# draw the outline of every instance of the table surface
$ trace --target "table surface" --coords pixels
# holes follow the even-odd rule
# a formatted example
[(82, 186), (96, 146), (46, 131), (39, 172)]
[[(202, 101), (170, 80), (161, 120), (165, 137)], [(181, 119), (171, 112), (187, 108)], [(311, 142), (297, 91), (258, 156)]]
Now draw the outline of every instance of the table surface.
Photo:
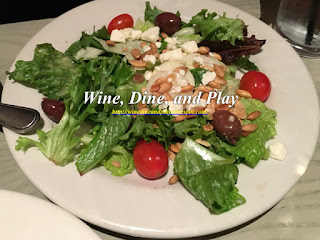
[[(264, 240), (262, 239), (275, 240), (296, 239), (311, 240), (320, 239), (320, 148), (319, 139), (311, 161), (305, 173), (291, 191), (275, 206), (270, 210), (258, 218), (238, 227), (217, 234), (201, 237), (196, 239), (219, 239), (230, 240), (235, 239), (240, 240), (255, 239)], [(33, 35), (53, 19), (38, 20), (0, 25), (0, 80), (3, 84), (6, 76), (5, 73), (9, 68), (20, 51)], [(11, 190), (35, 196), (46, 200), (44, 195), (28, 180), (17, 165), (13, 157), (8, 148), (4, 135), (0, 131), (0, 189)], [(264, 21), (268, 24), (273, 24), (279, 0), (222, 0), (220, 1), (234, 6)], [(320, 59), (308, 59), (302, 58), (312, 77), (319, 96), (320, 86)], [(119, 234), (93, 226), (89, 224), (102, 239), (135, 239), (135, 238)]]

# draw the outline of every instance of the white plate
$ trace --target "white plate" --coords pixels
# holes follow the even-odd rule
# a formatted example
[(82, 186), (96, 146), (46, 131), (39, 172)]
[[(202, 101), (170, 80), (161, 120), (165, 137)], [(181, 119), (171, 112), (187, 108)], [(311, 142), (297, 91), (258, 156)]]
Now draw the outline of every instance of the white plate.
[(4, 190), (0, 190), (0, 239), (13, 240), (23, 239), (24, 240), (59, 240), (63, 239), (74, 240), (101, 240), (86, 224), (65, 210), (47, 201), (25, 194)]
[[(285, 161), (268, 160), (262, 161), (254, 170), (241, 164), (237, 187), (247, 200), (246, 204), (220, 215), (211, 215), (205, 206), (198, 201), (179, 184), (169, 186), (167, 182), (172, 173), (172, 165), (168, 174), (160, 180), (148, 181), (138, 176), (136, 172), (122, 178), (114, 177), (101, 167), (93, 170), (81, 177), (72, 163), (65, 167), (58, 167), (42, 156), (41, 152), (34, 148), (25, 153), (15, 151), (14, 148), (18, 135), (8, 131), (4, 131), (11, 151), (20, 167), (26, 175), (49, 199), (83, 219), (104, 228), (131, 235), (147, 237), (189, 237), (208, 234), (224, 230), (243, 223), (256, 217), (269, 209), (282, 199), (304, 173), (310, 160), (316, 144), (319, 124), (319, 110), (316, 92), (309, 74), (301, 60), (291, 47), (270, 27), (248, 14), (225, 4), (209, 0), (190, 1), (178, 0), (173, 5), (171, 0), (156, 1), (157, 8), (173, 12), (180, 10), (182, 16), (191, 17), (203, 8), (220, 13), (227, 12), (227, 16), (242, 18), (248, 26), (249, 34), (254, 34), (260, 39), (267, 39), (262, 52), (251, 57), (253, 61), (259, 66), (261, 71), (267, 74), (272, 81), (273, 89), (267, 105), (278, 112), (277, 136), (275, 139), (285, 144), (289, 154)], [(120, 13), (131, 13), (135, 19), (144, 15), (145, 4), (143, 0), (131, 1), (127, 0), (109, 3), (108, 1), (94, 1), (66, 13), (53, 21), (36, 34), (20, 53), (17, 58), (27, 60), (33, 58), (33, 51), (37, 43), (51, 42), (55, 48), (64, 51), (70, 44), (79, 39), (83, 30), (92, 31), (94, 25), (98, 29), (108, 22)], [(3, 102), (35, 108), (41, 112), (45, 122), (44, 130), (49, 130), (52, 124), (41, 111), (40, 104), (42, 96), (33, 90), (7, 80), (4, 88)]]

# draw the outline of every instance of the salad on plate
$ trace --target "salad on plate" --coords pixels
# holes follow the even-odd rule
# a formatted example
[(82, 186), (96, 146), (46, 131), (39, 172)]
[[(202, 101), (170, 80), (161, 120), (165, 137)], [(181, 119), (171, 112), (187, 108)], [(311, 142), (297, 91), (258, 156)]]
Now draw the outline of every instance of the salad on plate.
[(251, 54), (258, 54), (266, 41), (248, 35), (248, 26), (239, 18), (228, 18), (226, 12), (222, 15), (203, 9), (189, 20), (183, 21), (179, 11), (175, 13), (165, 12), (147, 2), (143, 19), (134, 20), (129, 14), (125, 13), (115, 17), (110, 23), (97, 30), (93, 27), (92, 33), (82, 32), (80, 39), (72, 44), (65, 52), (61, 52), (53, 47), (51, 43), (43, 43), (36, 46), (33, 59), (29, 61), (16, 61), (15, 70), (7, 73), (10, 79), (29, 87), (35, 88), (45, 96), (41, 102), (42, 110), (53, 123), (50, 131), (37, 130), (38, 140), (20, 136), (17, 141), (16, 150), (26, 151), (29, 147), (36, 147), (54, 164), (62, 166), (75, 162), (78, 171), (82, 176), (97, 166), (102, 166), (114, 176), (121, 177), (136, 171), (147, 181), (160, 178), (167, 174), (169, 167), (173, 167), (174, 174), (169, 180), (169, 185), (179, 182), (197, 199), (201, 201), (213, 214), (220, 214), (245, 203), (245, 197), (241, 195), (236, 186), (239, 172), (238, 165), (245, 164), (253, 169), (263, 159), (274, 158), (282, 161), (286, 155), (285, 147), (278, 142), (266, 147), (267, 141), (276, 135), (276, 112), (264, 105), (272, 91), (270, 81), (249, 58)]

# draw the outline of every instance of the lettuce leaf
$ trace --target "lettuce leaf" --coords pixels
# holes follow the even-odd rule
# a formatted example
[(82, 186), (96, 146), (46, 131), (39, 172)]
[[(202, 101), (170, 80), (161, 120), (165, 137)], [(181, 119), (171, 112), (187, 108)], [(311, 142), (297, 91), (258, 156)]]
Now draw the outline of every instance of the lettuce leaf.
[(258, 129), (254, 132), (250, 133), (247, 137), (242, 137), (238, 142), (236, 146), (232, 146), (225, 142), (215, 135), (211, 135), (207, 140), (209, 142), (213, 145), (215, 151), (224, 156), (229, 155), (233, 156), (238, 160), (244, 160), (246, 164), (253, 168), (256, 166), (261, 159), (269, 159), (269, 152), (265, 145), (267, 141), (276, 135), (276, 112), (273, 110), (268, 108), (263, 102), (253, 99), (246, 98), (242, 98), (240, 101), (245, 107), (248, 114), (254, 111), (260, 111), (261, 115), (256, 119), (252, 121), (246, 120), (243, 121), (244, 124), (251, 122), (258, 125)]
[[(81, 64), (76, 64), (77, 68), (76, 74), (70, 76), (71, 83), (67, 90), (67, 97), (63, 100), (66, 108), (64, 115), (57, 126), (53, 127), (49, 132), (39, 131), (37, 132), (39, 139), (35, 141), (26, 137), (20, 137), (17, 141), (16, 150), (21, 150), (25, 151), (29, 148), (35, 146), (49, 159), (58, 165), (63, 166), (73, 161), (81, 148), (80, 144), (81, 136), (86, 132), (80, 133), (80, 128), (88, 118), (93, 119), (98, 118), (103, 126), (109, 121), (109, 113), (103, 111), (106, 110), (102, 106), (98, 106), (97, 98), (90, 104), (84, 104), (84, 96), (86, 91), (102, 92), (104, 94), (116, 94), (115, 85), (124, 84), (132, 76), (132, 72), (127, 70), (124, 66), (126, 62), (121, 62), (122, 58), (116, 54), (111, 57), (100, 57)], [(59, 65), (50, 66), (45, 67), (54, 71), (59, 71)], [(29, 69), (32, 74), (37, 74), (38, 68)], [(120, 128), (121, 117), (120, 115), (115, 125)], [(63, 54), (53, 49), (49, 51), (55, 54)], [(127, 129), (128, 125), (123, 131), (118, 134), (123, 135)], [(96, 158), (94, 158), (92, 165), (95, 165)], [(98, 155), (96, 151), (91, 157)], [(45, 47), (52, 48), (51, 44)], [(44, 58), (51, 58), (48, 56), (44, 55)], [(117, 139), (115, 136), (115, 144), (117, 144)], [(71, 59), (62, 56), (63, 59)], [(88, 152), (91, 146), (89, 142)], [(100, 132), (106, 129), (101, 128)], [(42, 72), (46, 73), (45, 68)], [(45, 61), (46, 64), (51, 61)], [(91, 158), (86, 159), (88, 162)], [(46, 83), (50, 86), (50, 82)], [(77, 137), (75, 133), (79, 133)], [(114, 146), (111, 143), (111, 148)], [(84, 166), (84, 171), (87, 170)], [(96, 141), (94, 138), (92, 141)]]
[(72, 76), (79, 76), (78, 65), (71, 60), (70, 58), (59, 51), (54, 49), (52, 45), (47, 43), (37, 45), (34, 51), (34, 58), (30, 61), (26, 61), (20, 60), (16, 62), (15, 69), (13, 72), (7, 72), (9, 79), (12, 79), (19, 83), (36, 89), (47, 97), (58, 100), (68, 97), (68, 88), (72, 81)]
[(85, 69), (82, 65), (80, 68), (83, 73), (80, 77), (74, 77), (73, 88), (70, 88), (70, 96), (65, 102), (66, 109), (63, 116), (58, 124), (49, 131), (45, 132), (39, 129), (37, 133), (39, 140), (35, 141), (26, 137), (19, 137), (15, 149), (25, 151), (29, 148), (35, 146), (50, 160), (54, 162), (56, 165), (63, 166), (74, 160), (74, 156), (78, 153), (78, 145), (80, 141), (80, 137), (75, 137), (74, 134), (89, 115), (95, 112), (94, 108), (96, 104), (91, 104), (87, 106), (83, 107), (83, 98), (84, 92), (90, 85), (90, 79), (85, 73)]
[(199, 139), (201, 139), (203, 135), (206, 135), (210, 133), (203, 130), (203, 125), (207, 124), (206, 123), (206, 121), (204, 117), (202, 117), (198, 116), (197, 118), (189, 119), (179, 122), (174, 124), (174, 131), (175, 135), (179, 138), (186, 139), (184, 138), (189, 137), (194, 140), (201, 138)]
[[(116, 43), (114, 44), (116, 45), (112, 46), (107, 45), (105, 40), (95, 37), (94, 38), (103, 48), (106, 52), (110, 53), (114, 53), (118, 54), (123, 55), (129, 60), (133, 60), (134, 58), (131, 53), (131, 50), (136, 48), (143, 52), (143, 48), (141, 48), (141, 43), (144, 41), (140, 40), (133, 40), (129, 39), (124, 43)], [(124, 48), (128, 49), (127, 51), (123, 51)]]
[(193, 68), (195, 69), (191, 69), (190, 71), (192, 74), (195, 80), (195, 87), (200, 86), (198, 85), (202, 84), (202, 80), (203, 74), (204, 74), (209, 70), (202, 68)]
[(212, 152), (189, 138), (186, 138), (180, 150), (175, 158), (174, 165), (174, 171), (178, 176), (185, 188), (206, 206), (212, 213), (219, 214), (228, 211), (233, 208), (242, 204), (245, 203), (245, 199), (238, 192), (235, 186), (238, 176), (238, 169), (236, 165), (232, 164), (235, 160), (232, 158), (224, 158)]
[(199, 27), (202, 37), (207, 40), (214, 41), (224, 41), (224, 40), (228, 41), (232, 44), (235, 45), (236, 40), (243, 40), (244, 37), (243, 34), (245, 27), (244, 22), (240, 19), (234, 19), (226, 17), (225, 13), (221, 16), (215, 17), (218, 15), (214, 12), (209, 14), (206, 9), (202, 9), (199, 13), (194, 16), (187, 25), (183, 27), (191, 26), (195, 24)]
[(210, 13), (206, 12), (209, 10), (205, 9), (202, 9), (201, 11), (194, 16), (192, 18), (189, 23), (184, 25), (183, 27), (191, 26), (195, 25), (199, 25), (203, 23), (205, 21), (209, 21), (214, 19), (217, 15), (218, 14), (214, 12)]
[[(144, 19), (145, 21), (149, 21), (153, 23), (155, 22), (155, 18), (160, 14), (164, 12), (165, 11), (158, 9), (155, 5), (153, 9), (152, 8), (149, 1), (146, 1), (145, 14)], [(180, 12), (178, 10), (176, 13), (177, 16), (180, 16)]]
[(155, 26), (151, 21), (147, 20), (148, 21), (143, 21), (140, 19), (138, 19), (133, 27), (136, 30), (141, 30), (143, 32), (149, 29), (150, 28)]
[(247, 58), (249, 57), (239, 57), (237, 58), (231, 63), (237, 66), (238, 68), (243, 69), (249, 71), (259, 71), (259, 68), (252, 62)]
[(179, 44), (182, 44), (189, 41), (195, 41), (197, 43), (201, 42), (202, 38), (199, 34), (192, 34), (194, 35), (189, 35), (179, 36), (178, 39)]
[(116, 88), (129, 82), (133, 77), (135, 73), (128, 64), (126, 59), (122, 59), (122, 60), (115, 70), (114, 74), (113, 75), (113, 81), (115, 85)]
[(199, 43), (198, 46), (205, 46), (210, 48), (210, 50), (216, 52), (221, 55), (222, 59), (223, 62), (228, 65), (230, 64), (236, 59), (250, 54), (257, 53), (265, 43), (267, 41), (265, 40), (259, 40), (255, 38), (255, 34), (250, 37), (244, 37), (243, 40), (237, 40), (235, 45), (226, 40), (220, 41), (221, 40), (214, 41), (208, 40), (204, 40)]
[(105, 26), (102, 27), (102, 28), (97, 31), (95, 31), (91, 34), (87, 34), (86, 32), (82, 32), (80, 40), (79, 40), (75, 42), (66, 50), (65, 54), (71, 58), (75, 61), (79, 61), (75, 57), (79, 51), (79, 50), (84, 49), (88, 47), (99, 49), (102, 51), (101, 53), (105, 52), (105, 50), (101, 44), (95, 39), (98, 38), (104, 40), (104, 41), (110, 38), (110, 36)]
[(153, 23), (154, 23), (155, 19), (159, 14), (165, 12), (159, 9), (155, 6), (154, 6), (153, 10), (152, 8), (149, 1), (146, 2), (145, 15), (144, 19), (145, 21), (149, 21)]
[[(110, 171), (113, 176), (123, 176), (127, 174), (132, 172), (134, 169), (134, 165), (133, 158), (132, 154), (128, 152), (125, 148), (119, 145), (115, 145), (117, 146), (113, 147), (101, 163), (106, 169)], [(116, 167), (112, 164), (114, 160), (120, 163), (120, 167)]]
[(131, 121), (131, 117), (127, 116), (113, 116), (111, 115), (108, 120), (102, 126), (99, 132), (97, 132), (92, 141), (90, 141), (87, 147), (83, 153), (77, 158), (76, 163), (77, 168), (80, 174), (83, 175), (94, 167), (104, 159), (111, 150), (114, 147), (118, 144), (120, 136), (122, 136), (127, 130)]
[[(171, 121), (172, 116), (166, 115), (140, 115), (142, 116), (137, 116), (132, 125), (130, 129), (127, 133), (120, 137), (127, 149), (131, 150), (134, 148), (137, 141), (142, 138), (148, 141), (152, 138), (156, 139), (159, 142), (163, 143), (167, 150), (172, 136), (173, 124)], [(159, 129), (154, 127), (153, 123), (158, 123)]]

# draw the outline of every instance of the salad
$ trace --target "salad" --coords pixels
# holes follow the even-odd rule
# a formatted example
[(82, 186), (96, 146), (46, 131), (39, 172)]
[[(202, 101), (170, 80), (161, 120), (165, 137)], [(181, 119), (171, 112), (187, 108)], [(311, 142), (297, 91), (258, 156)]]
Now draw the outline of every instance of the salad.
[[(136, 171), (147, 181), (163, 177), (168, 171), (169, 161), (173, 161), (174, 173), (167, 184), (174, 184), (179, 181), (195, 198), (199, 200), (214, 214), (220, 214), (245, 203), (245, 199), (236, 187), (239, 172), (238, 165), (245, 164), (253, 168), (263, 159), (267, 159), (271, 156), (278, 159), (284, 159), (286, 153), (282, 144), (278, 143), (266, 149), (266, 142), (276, 135), (276, 112), (264, 104), (271, 92), (271, 85), (269, 80), (249, 58), (250, 54), (259, 52), (266, 41), (258, 39), (253, 35), (249, 38), (247, 27), (241, 19), (228, 18), (225, 12), (222, 16), (204, 9), (187, 21), (181, 21), (180, 12), (172, 13), (166, 12), (147, 2), (143, 19), (135, 20), (127, 13), (117, 16), (109, 23), (98, 30), (94, 29), (92, 33), (82, 32), (79, 40), (75, 42), (64, 52), (60, 52), (49, 43), (38, 44), (34, 51), (34, 58), (30, 61), (17, 60), (14, 71), (8, 72), (9, 78), (19, 83), (36, 89), (45, 96), (41, 104), (44, 113), (55, 123), (50, 131), (37, 130), (38, 141), (25, 137), (18, 137), (16, 150), (26, 151), (29, 147), (36, 147), (54, 164), (62, 166), (75, 162), (78, 172), (83, 175), (97, 166), (102, 166), (114, 176), (122, 177)], [(241, 79), (235, 78), (238, 70), (246, 72)]]

